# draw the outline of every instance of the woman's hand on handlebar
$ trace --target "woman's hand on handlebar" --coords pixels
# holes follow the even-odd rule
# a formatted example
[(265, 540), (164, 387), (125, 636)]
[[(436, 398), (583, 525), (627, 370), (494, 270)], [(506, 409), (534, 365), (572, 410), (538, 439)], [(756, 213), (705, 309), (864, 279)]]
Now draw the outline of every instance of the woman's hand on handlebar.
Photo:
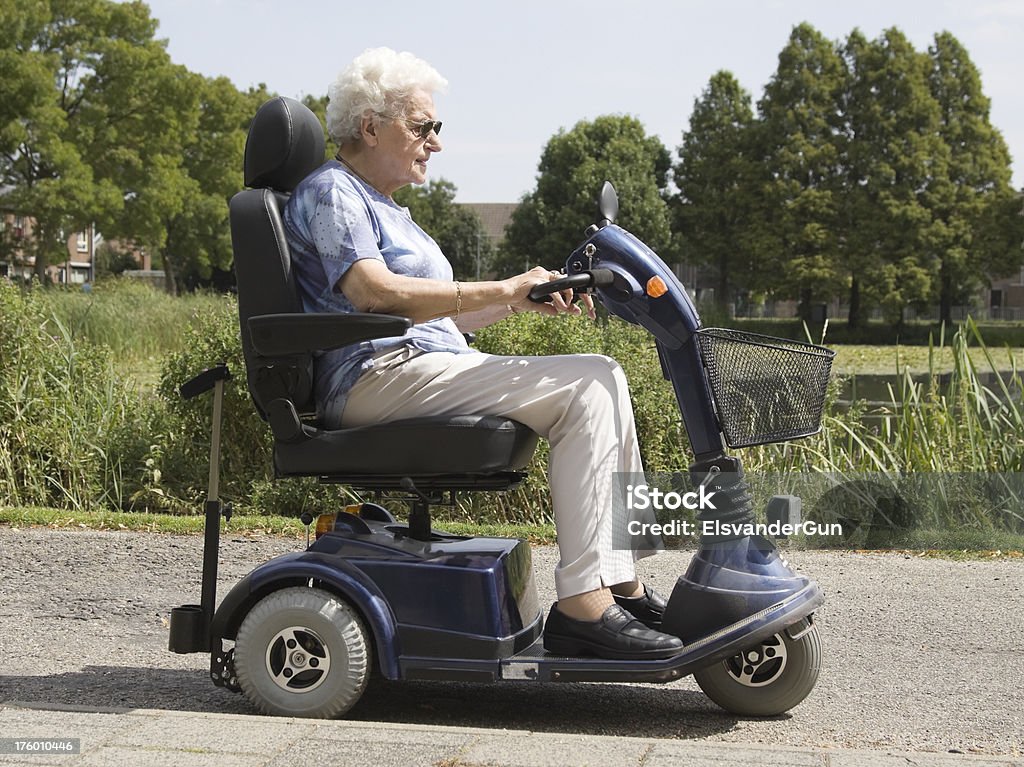
[[(583, 310), (575, 304), (573, 290), (569, 289), (550, 294), (550, 301), (538, 303), (529, 299), (530, 290), (537, 285), (556, 280), (564, 276), (562, 273), (538, 266), (522, 274), (509, 278), (513, 286), (513, 299), (508, 303), (514, 311), (533, 311), (554, 316), (561, 313), (582, 314)], [(592, 320), (596, 317), (592, 295), (583, 293), (578, 296)]]

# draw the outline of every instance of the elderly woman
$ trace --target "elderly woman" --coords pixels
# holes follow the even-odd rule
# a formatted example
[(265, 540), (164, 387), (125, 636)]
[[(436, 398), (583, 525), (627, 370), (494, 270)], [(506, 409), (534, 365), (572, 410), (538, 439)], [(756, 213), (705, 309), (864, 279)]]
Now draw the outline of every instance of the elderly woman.
[[(366, 342), (321, 355), (316, 364), (316, 395), (325, 422), (339, 428), (431, 415), (490, 414), (517, 420), (549, 440), (551, 489), (561, 559), (554, 574), (558, 598), (546, 621), (544, 640), (547, 651), (567, 655), (587, 654), (620, 659), (663, 658), (682, 651), (681, 640), (658, 631), (665, 600), (635, 580), (634, 553), (612, 549), (612, 481), (614, 472), (643, 472), (625, 375), (614, 361), (603, 356), (511, 357), (488, 355), (469, 348), (462, 333), (500, 321), (514, 312), (581, 313), (569, 295), (555, 294), (551, 304), (534, 304), (527, 297), (532, 287), (557, 276), (539, 267), (502, 281), (458, 282), (440, 248), (391, 197), (402, 186), (425, 183), (429, 160), (443, 148), (432, 95), (448, 85), (435, 69), (417, 57), (383, 48), (365, 51), (346, 68), (329, 90), (328, 133), (339, 146), (336, 157), (312, 173), (295, 190), (284, 212), (284, 224), (304, 305), (308, 311), (376, 312), (407, 316), (416, 323), (404, 336)], [(589, 296), (584, 303), (593, 316)]]

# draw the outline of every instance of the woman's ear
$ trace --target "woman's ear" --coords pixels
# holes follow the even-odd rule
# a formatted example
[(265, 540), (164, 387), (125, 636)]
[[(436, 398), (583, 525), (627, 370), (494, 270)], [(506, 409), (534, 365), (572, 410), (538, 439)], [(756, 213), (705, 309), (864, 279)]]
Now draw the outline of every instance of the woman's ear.
[(378, 138), (377, 131), (379, 127), (374, 115), (363, 116), (361, 123), (361, 136), (365, 144), (372, 147), (378, 143)]

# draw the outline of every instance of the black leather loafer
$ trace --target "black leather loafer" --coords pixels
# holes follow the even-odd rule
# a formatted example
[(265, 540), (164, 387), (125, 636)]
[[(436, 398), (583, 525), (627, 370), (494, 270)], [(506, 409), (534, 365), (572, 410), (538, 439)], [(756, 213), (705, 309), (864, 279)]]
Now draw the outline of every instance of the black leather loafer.
[(649, 588), (644, 584), (644, 596), (631, 598), (614, 595), (615, 602), (624, 608), (638, 620), (648, 627), (659, 631), (662, 625), (664, 612), (667, 606), (667, 600), (654, 590)]
[(682, 640), (676, 637), (658, 632), (645, 626), (619, 605), (610, 605), (598, 621), (579, 621), (562, 614), (554, 604), (549, 612), (544, 631), (544, 647), (549, 653), (565, 656), (594, 655), (602, 658), (626, 660), (657, 659), (667, 658), (680, 653), (684, 647)]

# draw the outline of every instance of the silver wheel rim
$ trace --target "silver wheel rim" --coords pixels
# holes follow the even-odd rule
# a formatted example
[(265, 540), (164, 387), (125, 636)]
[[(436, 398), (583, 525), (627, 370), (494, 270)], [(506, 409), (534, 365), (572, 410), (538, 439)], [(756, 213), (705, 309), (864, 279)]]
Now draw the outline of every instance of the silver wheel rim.
[(327, 678), (331, 663), (330, 653), (327, 645), (317, 633), (308, 627), (292, 626), (278, 632), (268, 643), (265, 659), (267, 672), (278, 687), (293, 693), (308, 693), (320, 686)]
[(738, 683), (750, 687), (766, 687), (779, 679), (788, 664), (788, 651), (781, 635), (776, 634), (755, 647), (746, 649), (741, 653), (723, 662), (729, 676)]

